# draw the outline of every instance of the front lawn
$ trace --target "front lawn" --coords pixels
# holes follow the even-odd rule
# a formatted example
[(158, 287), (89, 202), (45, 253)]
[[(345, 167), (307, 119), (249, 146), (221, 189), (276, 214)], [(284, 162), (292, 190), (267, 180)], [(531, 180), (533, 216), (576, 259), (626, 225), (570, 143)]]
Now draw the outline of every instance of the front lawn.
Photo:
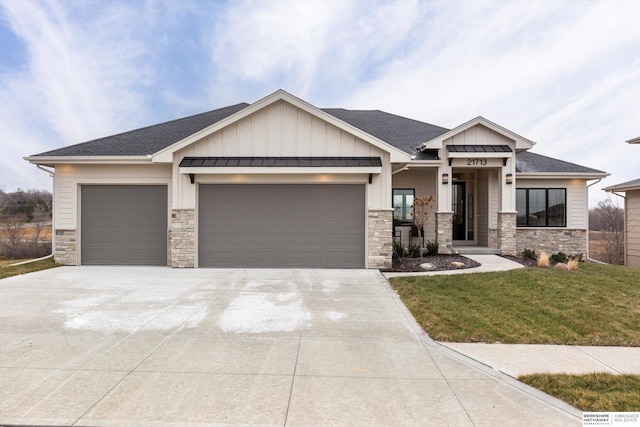
[(4, 278), (18, 275), (42, 270), (50, 268), (58, 267), (59, 265), (54, 262), (53, 257), (40, 261), (35, 262), (16, 266), (0, 266), (0, 279)]
[(577, 271), (566, 271), (554, 269), (526, 268), (504, 272), (463, 274), (447, 276), (402, 277), (390, 279), (391, 284), (417, 320), (430, 337), (436, 341), (542, 344), (640, 346), (640, 269), (589, 263), (582, 263)]
[(592, 412), (635, 412), (640, 410), (640, 375), (615, 375), (607, 373), (595, 373), (583, 375), (553, 374), (539, 374), (520, 376), (518, 380), (558, 398), (583, 411)]

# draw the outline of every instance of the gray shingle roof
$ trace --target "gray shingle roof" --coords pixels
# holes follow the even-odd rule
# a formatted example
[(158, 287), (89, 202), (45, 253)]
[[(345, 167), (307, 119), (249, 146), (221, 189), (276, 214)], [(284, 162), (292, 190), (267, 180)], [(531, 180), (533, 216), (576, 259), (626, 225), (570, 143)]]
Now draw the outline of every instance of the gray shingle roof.
[[(110, 136), (37, 154), (33, 157), (102, 156), (143, 156), (153, 154), (249, 106), (246, 102), (235, 105)], [(449, 131), (445, 128), (377, 110), (348, 110), (337, 108), (328, 108), (323, 111), (414, 156), (416, 160), (438, 160), (438, 153), (434, 150), (417, 151), (415, 147), (422, 143), (435, 138)], [(516, 172), (545, 173), (604, 173), (604, 172), (529, 152), (517, 153)]]
[(184, 157), (180, 163), (179, 167), (381, 167), (382, 163), (380, 157)]
[(516, 172), (527, 173), (605, 173), (605, 172), (564, 161), (552, 158), (534, 153), (526, 151), (524, 152), (517, 153), (516, 158)]
[(247, 107), (249, 104), (242, 103), (191, 116), (154, 125), (111, 136), (106, 137), (38, 154), (35, 156), (126, 156), (149, 155), (169, 146)]
[(512, 149), (507, 145), (464, 145), (461, 144), (457, 145), (447, 145), (446, 147), (448, 152), (479, 153), (477, 152), (486, 153), (494, 153), (498, 152), (507, 153), (511, 153)]
[(640, 187), (640, 178), (618, 184), (604, 188), (605, 191), (620, 191), (623, 189), (639, 189)]
[(350, 124), (357, 128), (408, 153), (414, 155), (419, 154), (416, 148), (419, 144), (428, 141), (441, 135), (449, 131), (449, 129), (423, 122), (403, 117), (377, 110), (347, 110), (339, 108), (327, 108), (322, 110), (345, 122)]

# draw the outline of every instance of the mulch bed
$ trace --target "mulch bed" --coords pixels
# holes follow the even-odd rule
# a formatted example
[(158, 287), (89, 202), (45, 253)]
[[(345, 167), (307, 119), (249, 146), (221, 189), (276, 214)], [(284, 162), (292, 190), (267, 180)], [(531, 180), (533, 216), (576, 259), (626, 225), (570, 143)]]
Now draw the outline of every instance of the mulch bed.
[[(434, 271), (453, 270), (477, 267), (481, 265), (475, 261), (460, 255), (436, 255), (434, 256), (424, 256), (421, 258), (406, 258), (403, 260), (396, 258), (393, 259), (393, 265), (391, 269), (383, 269), (382, 272), (415, 272)], [(424, 263), (428, 263), (432, 265), (433, 268), (426, 270), (419, 266)], [(451, 262), (459, 262), (465, 264), (461, 267), (452, 266)]]

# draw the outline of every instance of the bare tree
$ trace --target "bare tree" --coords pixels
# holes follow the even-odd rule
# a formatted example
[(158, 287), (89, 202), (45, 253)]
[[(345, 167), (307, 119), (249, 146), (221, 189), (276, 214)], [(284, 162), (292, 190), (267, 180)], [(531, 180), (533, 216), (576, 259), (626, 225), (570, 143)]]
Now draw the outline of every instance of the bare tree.
[(38, 251), (38, 246), (40, 239), (42, 233), (47, 223), (50, 218), (50, 213), (46, 207), (40, 204), (34, 206), (32, 213), (32, 219), (31, 221), (33, 233), (31, 243), (34, 253)]
[(612, 264), (624, 264), (624, 210), (618, 206), (617, 202), (615, 203), (609, 198), (598, 203), (596, 208), (604, 236), (605, 254), (606, 262)]
[(421, 239), (424, 246), (424, 228), (429, 218), (433, 204), (437, 198), (433, 195), (426, 195), (424, 196), (418, 196), (414, 198), (413, 205), (413, 212), (414, 222), (420, 233)]
[(5, 256), (10, 259), (15, 259), (20, 257), (24, 254), (25, 238), (27, 230), (24, 225), (27, 219), (25, 215), (14, 215), (10, 216), (4, 216), (1, 223), (0, 236)]

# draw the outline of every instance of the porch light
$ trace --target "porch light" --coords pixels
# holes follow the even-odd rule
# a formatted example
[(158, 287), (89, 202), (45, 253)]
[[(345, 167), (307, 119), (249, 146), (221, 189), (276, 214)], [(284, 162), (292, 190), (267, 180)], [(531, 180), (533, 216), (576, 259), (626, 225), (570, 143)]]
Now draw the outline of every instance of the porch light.
[(448, 184), (449, 182), (449, 177), (448, 173), (444, 173), (443, 175), (442, 173), (442, 184)]
[(510, 185), (513, 184), (513, 174), (511, 173), (507, 173), (506, 176), (506, 184)]

